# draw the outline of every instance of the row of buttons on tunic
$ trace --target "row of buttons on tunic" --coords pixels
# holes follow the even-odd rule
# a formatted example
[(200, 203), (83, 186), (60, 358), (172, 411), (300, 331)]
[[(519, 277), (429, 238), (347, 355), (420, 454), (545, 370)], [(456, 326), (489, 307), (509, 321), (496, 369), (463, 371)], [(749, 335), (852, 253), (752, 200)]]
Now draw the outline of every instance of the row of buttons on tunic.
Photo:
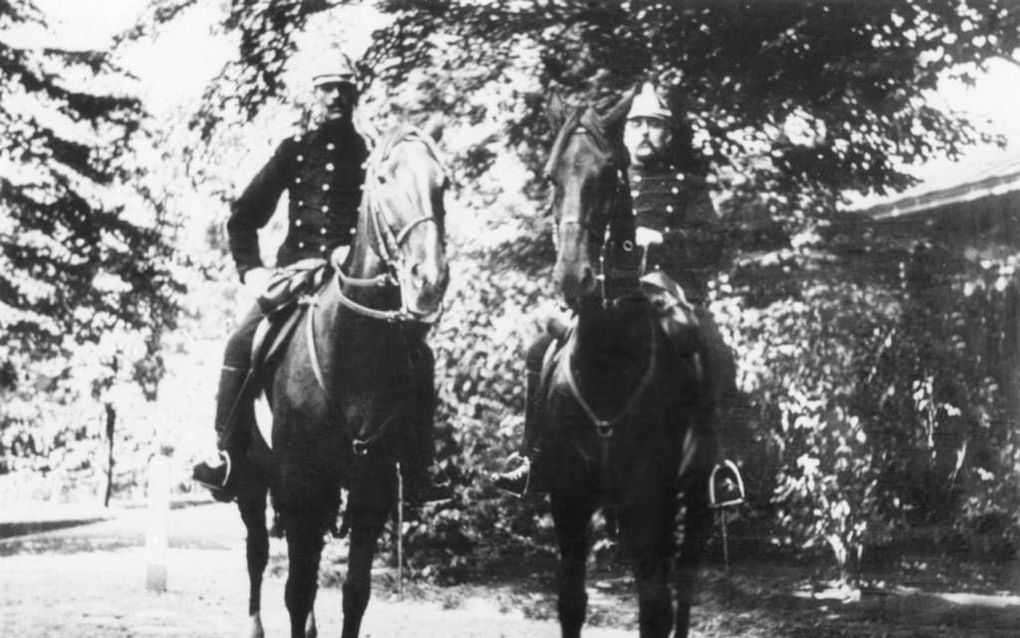
[[(332, 171), (335, 170), (335, 165), (331, 162), (330, 162), (325, 165), (325, 169), (328, 171)], [(299, 154), (296, 158), (298, 162), (302, 162), (304, 160), (304, 156)]]
[[(331, 186), (327, 183), (321, 187), (324, 192), (330, 190)], [(302, 177), (295, 177), (294, 182), (296, 184), (302, 183)], [(358, 188), (360, 190), (364, 190), (363, 185), (359, 185)], [(303, 203), (302, 201), (298, 204)]]
[[(331, 186), (327, 183), (322, 185), (322, 190), (325, 191), (329, 191)], [(295, 177), (294, 184), (298, 184), (302, 183), (302, 178), (300, 177)]]
[[(294, 227), (301, 227), (304, 222), (299, 219), (294, 221)], [(320, 234), (324, 235), (328, 233), (325, 227), (320, 229)], [(356, 229), (351, 227), (349, 231), (352, 235), (356, 233)]]
[[(335, 150), (336, 146), (334, 142), (328, 142), (326, 145), (326, 149), (330, 151)], [(297, 135), (293, 138), (299, 142), (303, 139), (301, 135)], [(299, 161), (303, 161), (303, 155), (298, 154), (296, 159)]]
[[(303, 241), (299, 241), (297, 244), (298, 249), (304, 249), (307, 244)], [(348, 233), (353, 236), (357, 233), (355, 228), (351, 228)], [(324, 245), (319, 245), (319, 252), (325, 252), (326, 248)], [(320, 235), (326, 235), (327, 233), (326, 229), (320, 229)], [(301, 226), (300, 220), (295, 222), (295, 226)]]
[[(296, 227), (300, 227), (303, 225), (303, 221), (299, 219), (294, 221), (294, 226)], [(325, 228), (321, 228), (320, 230), (320, 234), (324, 236), (327, 232), (327, 229)], [(354, 229), (352, 228), (351, 230), (353, 234)]]
[[(641, 182), (643, 178), (640, 174), (635, 174), (631, 176), (631, 180), (637, 183)], [(684, 173), (676, 173), (675, 177), (677, 181), (684, 181), (685, 177)]]

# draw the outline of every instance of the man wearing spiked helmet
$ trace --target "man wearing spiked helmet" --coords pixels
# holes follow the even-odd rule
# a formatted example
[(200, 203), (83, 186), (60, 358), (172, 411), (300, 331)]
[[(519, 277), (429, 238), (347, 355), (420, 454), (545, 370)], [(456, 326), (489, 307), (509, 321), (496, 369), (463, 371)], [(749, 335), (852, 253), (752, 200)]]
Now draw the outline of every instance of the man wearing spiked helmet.
[[(336, 261), (332, 251), (348, 247), (354, 238), (368, 149), (365, 140), (354, 126), (353, 117), (359, 96), (354, 65), (343, 55), (338, 59), (312, 76), (315, 93), (313, 120), (308, 130), (282, 140), (269, 160), (231, 205), (227, 228), (230, 250), (242, 282), (259, 299), (227, 341), (217, 397), (215, 421), (219, 452), (218, 462), (202, 462), (194, 467), (193, 480), (207, 487), (219, 501), (233, 500), (244, 474), (246, 454), (254, 424), (251, 360), (253, 341), (257, 326), (266, 315), (319, 285), (324, 277), (325, 265)], [(284, 191), (289, 195), (287, 235), (277, 250), (275, 268), (266, 268), (261, 257), (259, 233), (269, 222)], [(409, 476), (409, 500), (437, 500), (436, 492), (444, 491), (425, 476)]]
[[(624, 142), (631, 159), (628, 175), (637, 248), (626, 264), (607, 263), (607, 285), (614, 269), (643, 272), (642, 283), (647, 293), (657, 298), (664, 310), (663, 324), (678, 356), (688, 356), (696, 349), (703, 356), (705, 385), (702, 389), (699, 425), (701, 444), (712, 449), (698, 456), (713, 462), (716, 445), (715, 424), (718, 402), (723, 392), (732, 388), (735, 369), (733, 358), (705, 304), (709, 274), (716, 268), (722, 254), (721, 222), (710, 198), (703, 168), (684, 129), (678, 129), (673, 112), (651, 83), (644, 83), (632, 103), (624, 130)], [(537, 396), (543, 353), (551, 338), (546, 337), (529, 350), (527, 361), (527, 388), (524, 438), (520, 450), (509, 458), (506, 470), (494, 476), (494, 486), (517, 495), (535, 491), (531, 468), (541, 448), (542, 424)]]

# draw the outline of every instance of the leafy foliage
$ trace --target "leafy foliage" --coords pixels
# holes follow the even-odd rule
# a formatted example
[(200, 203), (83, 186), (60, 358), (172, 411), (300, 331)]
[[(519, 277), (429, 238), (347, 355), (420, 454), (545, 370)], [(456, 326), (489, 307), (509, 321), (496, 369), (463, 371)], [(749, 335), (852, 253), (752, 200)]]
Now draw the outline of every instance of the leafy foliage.
[[(775, 517), (775, 542), (809, 549), (824, 543), (850, 576), (867, 545), (882, 544), (908, 528), (955, 526), (963, 538), (977, 539), (1000, 552), (1015, 547), (1015, 496), (1005, 493), (1018, 476), (1015, 433), (1010, 426), (1011, 399), (996, 390), (1015, 378), (1015, 330), (1009, 323), (1016, 307), (1012, 258), (980, 264), (930, 245), (885, 241), (855, 254), (842, 254), (808, 243), (737, 264), (718, 291), (713, 307), (738, 353), (739, 381), (757, 416), (744, 459), (757, 507)], [(777, 298), (768, 293), (776, 288), (786, 291)]]
[[(137, 158), (148, 141), (142, 127), (145, 109), (125, 88), (126, 75), (112, 63), (109, 53), (23, 47), (8, 43), (16, 29), (45, 25), (31, 1), (19, 0), (0, 4), (0, 127), (5, 131), (0, 147), (0, 363), (7, 372), (1, 388), (9, 408), (0, 413), (0, 429), (36, 430), (35, 434), (6, 432), (0, 455), (16, 452), (16, 440), (37, 441), (40, 392), (58, 404), (71, 404), (78, 396), (101, 395), (112, 388), (112, 377), (136, 380), (152, 393), (162, 372), (158, 341), (163, 330), (173, 326), (180, 286), (174, 272), (172, 237), (176, 226), (158, 201), (150, 199)], [(74, 388), (74, 377), (83, 375), (76, 353), (88, 350), (96, 360), (111, 362), (108, 372), (97, 372), (93, 389)], [(42, 451), (64, 435), (59, 431), (23, 449)], [(78, 426), (60, 423), (78, 433)]]
[[(900, 188), (910, 180), (896, 168), (896, 161), (911, 163), (939, 154), (955, 155), (980, 135), (965, 118), (933, 108), (924, 97), (947, 71), (966, 79), (988, 57), (1011, 54), (1018, 46), (1020, 11), (1009, 2), (946, 2), (915, 0), (855, 3), (839, 2), (614, 2), (596, 3), (566, 0), (538, 3), (395, 0), (384, 5), (397, 16), (394, 25), (379, 37), (367, 60), (379, 76), (395, 85), (409, 70), (426, 66), (461, 77), (463, 69), (486, 69), (477, 82), (504, 79), (524, 56), (541, 87), (534, 93), (519, 94), (514, 101), (528, 108), (524, 117), (507, 122), (510, 143), (541, 139), (540, 97), (553, 87), (594, 98), (606, 89), (619, 90), (648, 75), (669, 85), (675, 111), (687, 117), (695, 146), (719, 168), (734, 171), (728, 187), (771, 200), (774, 209), (797, 215), (830, 210), (843, 191)], [(459, 100), (471, 95), (470, 86), (463, 87)]]

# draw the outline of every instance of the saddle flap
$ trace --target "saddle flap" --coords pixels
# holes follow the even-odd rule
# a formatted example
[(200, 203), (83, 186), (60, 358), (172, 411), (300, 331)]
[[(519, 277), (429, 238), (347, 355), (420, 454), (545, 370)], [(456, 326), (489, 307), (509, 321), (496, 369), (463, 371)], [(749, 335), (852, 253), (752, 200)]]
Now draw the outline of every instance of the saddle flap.
[(303, 305), (294, 305), (289, 312), (266, 316), (259, 322), (253, 341), (251, 359), (252, 369), (259, 378), (275, 357), (282, 351), (296, 331), (297, 327), (309, 308)]
[(687, 299), (683, 289), (675, 280), (660, 271), (645, 274), (641, 280), (641, 289), (657, 310), (662, 328), (677, 355), (686, 355), (698, 351), (701, 346), (701, 333), (700, 324), (694, 307)]
[(265, 369), (273, 358), (286, 346), (300, 321), (307, 311), (307, 306), (298, 302), (303, 296), (317, 293), (326, 283), (330, 270), (325, 261), (318, 259), (307, 259), (274, 272), (266, 292), (260, 296), (258, 303), (266, 316), (260, 322), (254, 335), (251, 353), (252, 368), (257, 374)]

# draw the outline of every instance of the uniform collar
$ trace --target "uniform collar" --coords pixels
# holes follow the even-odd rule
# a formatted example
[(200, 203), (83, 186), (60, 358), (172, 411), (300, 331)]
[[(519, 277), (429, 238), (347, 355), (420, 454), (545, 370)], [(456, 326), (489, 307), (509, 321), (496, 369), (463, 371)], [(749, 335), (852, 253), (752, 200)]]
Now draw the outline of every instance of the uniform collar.
[(335, 119), (327, 120), (319, 125), (315, 131), (316, 136), (332, 138), (343, 137), (347, 137), (354, 132), (353, 124), (350, 118), (346, 119)]

